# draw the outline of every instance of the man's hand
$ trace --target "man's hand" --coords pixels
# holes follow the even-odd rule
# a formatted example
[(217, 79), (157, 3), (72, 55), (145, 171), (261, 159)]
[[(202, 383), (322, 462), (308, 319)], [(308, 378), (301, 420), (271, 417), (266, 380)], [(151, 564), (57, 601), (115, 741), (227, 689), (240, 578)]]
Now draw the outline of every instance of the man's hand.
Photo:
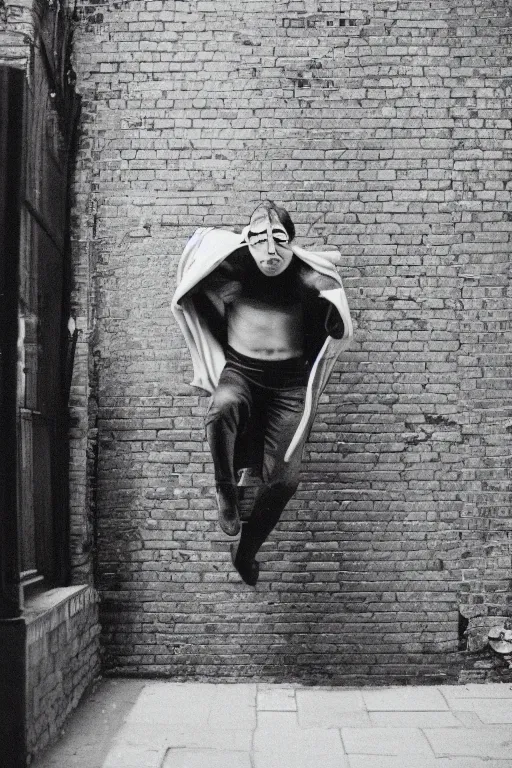
[(226, 304), (232, 303), (239, 297), (242, 287), (241, 282), (234, 280), (225, 282), (217, 288), (213, 289), (217, 296)]
[(320, 273), (303, 263), (300, 266), (300, 280), (304, 286), (310, 289), (318, 291), (335, 289), (339, 287), (335, 279), (327, 275)]
[(336, 250), (331, 251), (323, 251), (321, 256), (326, 259), (335, 267), (342, 265), (342, 260), (340, 252)]
[(333, 338), (338, 339), (343, 338), (345, 330), (343, 320), (334, 305), (330, 304), (328, 309), (324, 326), (327, 334)]
[(340, 339), (344, 336), (345, 330), (344, 323), (335, 306), (323, 294), (330, 291), (337, 291), (339, 288), (337, 281), (333, 278), (315, 271), (310, 266), (300, 264), (300, 277), (304, 286), (310, 290), (318, 291), (323, 302), (326, 302), (326, 313), (324, 327), (327, 334), (333, 338)]
[(241, 282), (237, 280), (233, 280), (230, 276), (230, 270), (226, 269), (222, 266), (215, 270), (198, 283), (191, 293), (203, 293), (212, 292), (226, 304), (232, 303), (239, 295), (241, 291)]

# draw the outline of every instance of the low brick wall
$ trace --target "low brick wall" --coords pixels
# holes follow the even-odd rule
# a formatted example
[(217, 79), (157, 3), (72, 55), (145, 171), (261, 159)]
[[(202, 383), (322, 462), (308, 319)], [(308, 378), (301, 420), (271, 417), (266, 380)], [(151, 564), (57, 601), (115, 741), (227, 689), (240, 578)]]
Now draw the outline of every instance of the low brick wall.
[(86, 689), (98, 674), (100, 665), (99, 649), (98, 599), (95, 590), (89, 587), (78, 586), (51, 590), (29, 602), (25, 613), (26, 629), (27, 698), (26, 710), (28, 754), (32, 757), (39, 752), (57, 736), (67, 716), (75, 709)]

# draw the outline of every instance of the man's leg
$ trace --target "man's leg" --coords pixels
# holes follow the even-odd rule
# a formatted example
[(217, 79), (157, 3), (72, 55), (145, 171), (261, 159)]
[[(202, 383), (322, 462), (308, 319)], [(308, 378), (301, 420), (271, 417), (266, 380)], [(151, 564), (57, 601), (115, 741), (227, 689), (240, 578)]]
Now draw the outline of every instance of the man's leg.
[(237, 480), (234, 465), (235, 446), (238, 435), (245, 430), (251, 413), (252, 401), (250, 389), (246, 380), (236, 372), (225, 369), (221, 375), (218, 386), (212, 397), (206, 418), (206, 434), (213, 460), (216, 486), (216, 495), (219, 512), (219, 525), (227, 535), (236, 536), (240, 530), (240, 523), (238, 511)]
[(267, 404), (267, 426), (265, 434), (265, 447), (263, 469), (263, 478), (264, 484), (257, 493), (249, 521), (243, 525), (241, 538), (238, 548), (232, 551), (232, 559), (244, 581), (250, 584), (256, 584), (259, 568), (255, 560), (255, 556), (278, 522), (285, 507), (298, 488), (302, 451), (300, 446), (289, 462), (284, 463), (284, 456), (302, 416), (305, 390), (304, 386), (292, 389), (272, 393)]

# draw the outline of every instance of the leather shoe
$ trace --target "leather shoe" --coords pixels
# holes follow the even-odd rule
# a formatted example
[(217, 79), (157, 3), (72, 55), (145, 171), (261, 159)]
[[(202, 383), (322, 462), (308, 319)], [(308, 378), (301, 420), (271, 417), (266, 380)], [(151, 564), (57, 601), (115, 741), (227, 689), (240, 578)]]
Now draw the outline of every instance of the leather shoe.
[(239, 557), (238, 556), (238, 545), (234, 543), (230, 545), (231, 561), (244, 582), (250, 586), (255, 586), (259, 577), (259, 564), (255, 559), (249, 560), (245, 560)]
[(221, 528), (224, 533), (229, 536), (236, 536), (240, 531), (240, 522), (237, 504), (238, 499), (237, 492), (237, 486), (226, 483), (218, 483), (216, 486), (216, 497), (218, 509), (218, 521)]

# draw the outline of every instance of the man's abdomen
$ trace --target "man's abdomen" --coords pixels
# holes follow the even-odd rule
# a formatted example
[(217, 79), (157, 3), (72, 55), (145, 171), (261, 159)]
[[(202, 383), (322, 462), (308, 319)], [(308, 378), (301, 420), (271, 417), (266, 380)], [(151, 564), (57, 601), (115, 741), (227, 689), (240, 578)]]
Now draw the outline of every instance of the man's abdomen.
[(303, 341), (304, 335), (302, 309), (300, 303), (292, 304), (285, 307), (277, 307), (252, 300), (242, 300), (235, 301), (229, 308), (228, 315), (228, 343), (234, 349), (244, 355), (258, 359), (277, 360), (283, 360), (300, 356), (303, 352)]

